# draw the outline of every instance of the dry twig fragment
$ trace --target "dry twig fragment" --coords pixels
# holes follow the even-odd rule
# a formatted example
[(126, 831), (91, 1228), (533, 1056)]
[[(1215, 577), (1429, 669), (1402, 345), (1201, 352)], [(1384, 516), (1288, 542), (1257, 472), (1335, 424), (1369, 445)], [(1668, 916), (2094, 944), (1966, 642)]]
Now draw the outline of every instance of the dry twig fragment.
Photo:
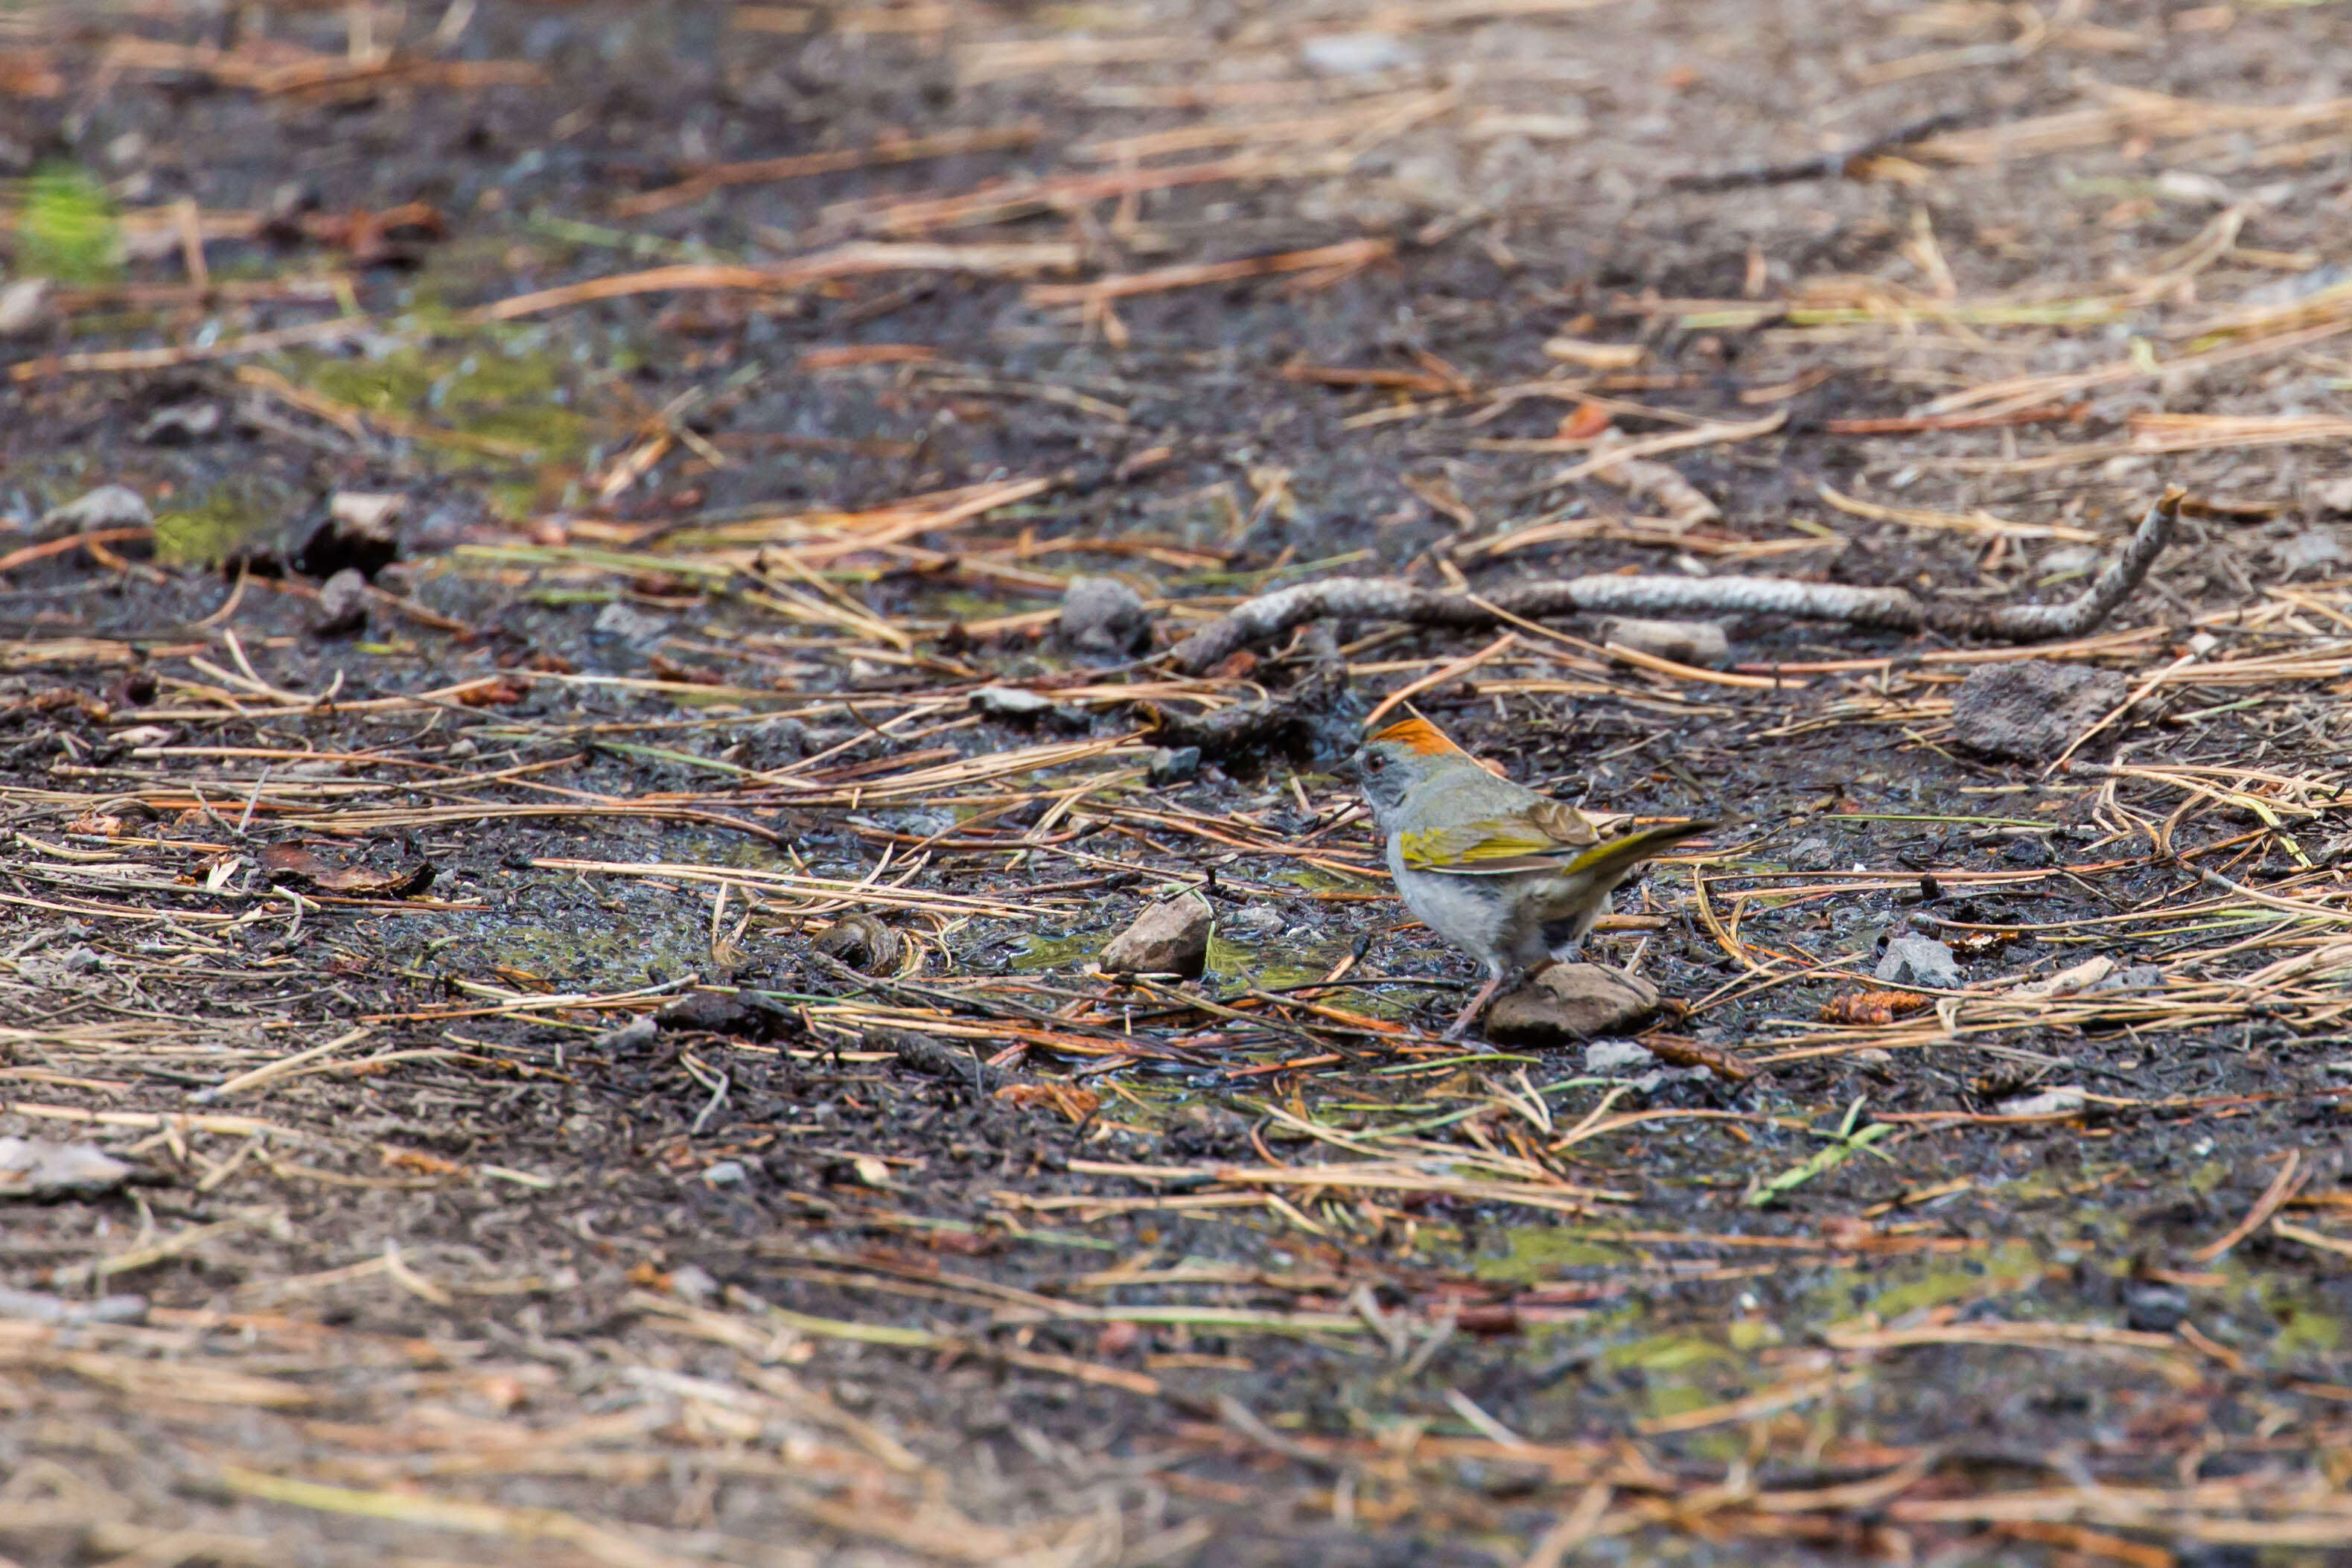
[(897, 271), (945, 271), (986, 276), (1024, 275), (1076, 269), (1080, 260), (1078, 246), (1066, 242), (958, 246), (866, 242), (848, 244), (778, 267), (761, 268), (719, 264), (676, 264), (540, 290), (494, 302), (474, 312), (474, 320), (486, 322), (509, 321), (577, 304), (656, 292), (703, 289), (783, 292), (845, 277)]
[(1882, 1026), (1927, 1010), (1936, 1000), (1932, 996), (1906, 991), (1866, 991), (1836, 996), (1821, 1008), (1819, 1016), (1822, 1021), (1841, 1024)]
[(930, 136), (882, 141), (870, 147), (831, 150), (769, 159), (724, 163), (706, 168), (676, 184), (623, 197), (613, 205), (615, 216), (636, 217), (680, 205), (730, 186), (776, 182), (798, 177), (972, 153), (1017, 150), (1034, 144), (1042, 131), (1034, 120), (1011, 126), (954, 132)]
[(1904, 631), (1935, 630), (1947, 634), (2021, 643), (2082, 635), (2105, 618), (2135, 589), (2170, 539), (2186, 495), (2173, 487), (2150, 506), (2134, 535), (2076, 599), (2060, 604), (2011, 605), (1990, 610), (1924, 603), (1906, 590), (1738, 576), (1703, 579), (1607, 575), (1514, 584), (1485, 596), (1425, 589), (1397, 579), (1353, 578), (1299, 584), (1253, 598), (1176, 645), (1168, 657), (1181, 671), (1198, 674), (1245, 646), (1318, 619), (1333, 616), (1468, 629), (1485, 628), (1503, 619), (1597, 613), (1654, 616), (1745, 614), (1780, 615)]

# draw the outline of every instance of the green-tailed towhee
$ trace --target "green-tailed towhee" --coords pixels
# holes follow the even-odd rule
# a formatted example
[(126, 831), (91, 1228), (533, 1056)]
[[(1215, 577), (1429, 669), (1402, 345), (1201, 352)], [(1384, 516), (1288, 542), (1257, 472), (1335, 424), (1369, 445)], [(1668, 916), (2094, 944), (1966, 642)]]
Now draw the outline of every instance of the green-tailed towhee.
[(1716, 825), (1689, 819), (1607, 832), (1575, 808), (1495, 774), (1423, 719), (1414, 718), (1381, 729), (1354, 753), (1353, 764), (1384, 845), (1388, 866), (1404, 902), (1426, 926), (1484, 963), (1489, 977), (1448, 1033), (1457, 1037), (1486, 1006), (1507, 976), (1572, 952), (1608, 905), (1610, 893), (1643, 862)]

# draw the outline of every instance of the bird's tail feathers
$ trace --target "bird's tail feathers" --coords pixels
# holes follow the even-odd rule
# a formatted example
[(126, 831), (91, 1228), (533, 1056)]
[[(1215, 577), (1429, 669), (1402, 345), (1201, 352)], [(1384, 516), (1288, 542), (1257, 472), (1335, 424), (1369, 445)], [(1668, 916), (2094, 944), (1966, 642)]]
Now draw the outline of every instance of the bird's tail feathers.
[(1638, 863), (1659, 855), (1675, 844), (1712, 830), (1717, 824), (1709, 820), (1689, 819), (1641, 827), (1591, 846), (1560, 866), (1563, 873), (1591, 872), (1601, 876), (1615, 870), (1628, 870)]

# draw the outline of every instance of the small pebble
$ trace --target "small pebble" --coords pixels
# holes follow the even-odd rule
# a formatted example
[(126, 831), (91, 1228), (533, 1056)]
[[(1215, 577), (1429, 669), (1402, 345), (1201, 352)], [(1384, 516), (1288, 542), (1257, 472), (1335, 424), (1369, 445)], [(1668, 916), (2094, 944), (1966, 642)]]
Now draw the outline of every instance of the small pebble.
[(651, 1044), (659, 1037), (660, 1028), (652, 1016), (641, 1015), (627, 1024), (601, 1033), (594, 1037), (593, 1044), (599, 1049), (619, 1051), (639, 1049)]
[[(719, 1294), (721, 1287), (716, 1279), (698, 1266), (689, 1263), (669, 1270), (669, 1287), (673, 1294), (692, 1304), (699, 1304)], [(743, 1174), (738, 1162), (727, 1161), (712, 1167), (705, 1174), (706, 1179), (723, 1166), (735, 1166), (738, 1179)]]
[(54, 316), (51, 301), (51, 281), (45, 277), (16, 280), (0, 288), (0, 338), (24, 336), (48, 323)]
[(1098, 658), (1118, 659), (1135, 657), (1148, 650), (1151, 641), (1151, 619), (1141, 597), (1125, 583), (1111, 577), (1082, 576), (1073, 579), (1066, 589), (1056, 624), (1061, 644), (1071, 651)]
[(138, 491), (121, 484), (107, 484), (92, 489), (71, 501), (53, 509), (42, 517), (38, 531), (42, 538), (52, 538), (113, 528), (147, 526), (153, 521), (150, 507)]
[(1147, 768), (1147, 783), (1156, 786), (1164, 786), (1189, 782), (1199, 775), (1202, 760), (1202, 749), (1194, 744), (1175, 748), (1160, 747), (1151, 753)]
[(2125, 1298), (2127, 1327), (2137, 1332), (2171, 1333), (2188, 1316), (2191, 1304), (2188, 1294), (2177, 1287), (2147, 1283), (2129, 1289)]
[(1196, 892), (1187, 892), (1147, 909), (1135, 921), (1103, 949), (1097, 965), (1104, 973), (1173, 973), (1195, 978), (1203, 972), (1214, 916), (1207, 900)]
[(1654, 1053), (1635, 1041), (1624, 1039), (1603, 1039), (1591, 1042), (1584, 1048), (1583, 1069), (1590, 1073), (1615, 1075), (1639, 1074), (1657, 1066), (1658, 1059)]
[(1302, 60), (1312, 71), (1328, 76), (1363, 75), (1416, 65), (1420, 56), (1395, 35), (1384, 32), (1366, 31), (1324, 35), (1305, 39), (1299, 47)]
[(347, 567), (332, 574), (321, 587), (313, 619), (313, 630), (321, 637), (341, 637), (353, 634), (365, 628), (369, 615), (369, 585), (363, 574), (355, 567)]
[(1956, 988), (1962, 983), (1957, 959), (1951, 949), (1942, 942), (1923, 936), (1904, 936), (1893, 940), (1873, 973), (1882, 982), (1913, 984), (1935, 988)]

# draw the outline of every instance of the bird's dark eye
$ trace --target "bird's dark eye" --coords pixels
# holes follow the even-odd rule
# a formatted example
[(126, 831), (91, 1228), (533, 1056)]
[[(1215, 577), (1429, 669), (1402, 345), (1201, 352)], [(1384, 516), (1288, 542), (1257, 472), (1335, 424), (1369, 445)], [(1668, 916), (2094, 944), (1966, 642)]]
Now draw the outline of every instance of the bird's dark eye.
[(1368, 756), (1362, 765), (1366, 772), (1377, 772), (1385, 767), (1385, 758), (1376, 752)]

